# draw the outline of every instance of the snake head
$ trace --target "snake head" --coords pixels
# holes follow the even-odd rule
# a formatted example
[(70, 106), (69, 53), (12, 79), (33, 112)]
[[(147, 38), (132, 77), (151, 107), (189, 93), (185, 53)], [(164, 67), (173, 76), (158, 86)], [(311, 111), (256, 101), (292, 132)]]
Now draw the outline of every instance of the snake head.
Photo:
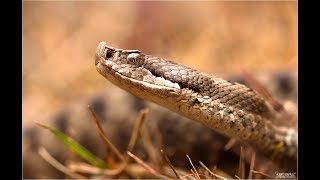
[(116, 65), (125, 64), (130, 65), (138, 67), (143, 65), (144, 59), (145, 55), (138, 50), (127, 50), (119, 49), (109, 46), (104, 42), (100, 42), (97, 48), (96, 54), (95, 57), (95, 64), (96, 66), (99, 62), (102, 63), (111, 65), (118, 64)]

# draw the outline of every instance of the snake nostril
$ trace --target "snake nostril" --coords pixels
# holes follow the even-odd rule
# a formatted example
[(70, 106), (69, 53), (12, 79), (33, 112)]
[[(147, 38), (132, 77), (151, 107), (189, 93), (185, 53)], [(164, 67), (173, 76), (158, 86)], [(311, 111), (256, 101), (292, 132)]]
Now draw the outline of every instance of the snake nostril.
[(112, 53), (109, 51), (107, 51), (106, 56), (106, 58), (111, 58), (112, 57)]

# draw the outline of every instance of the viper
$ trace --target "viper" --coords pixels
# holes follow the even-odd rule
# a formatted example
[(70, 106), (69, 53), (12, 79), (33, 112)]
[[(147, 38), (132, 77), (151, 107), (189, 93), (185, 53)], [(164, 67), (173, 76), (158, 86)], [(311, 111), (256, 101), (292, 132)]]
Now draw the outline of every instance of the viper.
[(276, 155), (279, 157), (285, 157), (291, 159), (297, 159), (297, 132), (295, 128), (279, 123), (279, 118), (268, 102), (254, 90), (240, 83), (230, 82), (220, 78), (209, 75), (187, 66), (179, 64), (174, 61), (145, 54), (138, 50), (128, 50), (120, 49), (109, 46), (104, 42), (100, 42), (95, 55), (95, 65), (98, 72), (107, 79), (117, 86), (138, 97), (158, 104), (192, 120), (197, 121), (223, 135), (234, 138), (246, 143), (250, 144), (268, 156)]

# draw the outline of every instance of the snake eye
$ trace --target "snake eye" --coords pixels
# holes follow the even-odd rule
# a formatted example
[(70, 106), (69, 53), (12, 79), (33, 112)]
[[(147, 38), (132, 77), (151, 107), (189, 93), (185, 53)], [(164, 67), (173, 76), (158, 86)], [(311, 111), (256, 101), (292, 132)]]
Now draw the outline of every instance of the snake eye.
[(132, 53), (127, 56), (127, 60), (132, 62), (135, 63), (138, 61), (138, 57), (141, 55), (137, 53)]

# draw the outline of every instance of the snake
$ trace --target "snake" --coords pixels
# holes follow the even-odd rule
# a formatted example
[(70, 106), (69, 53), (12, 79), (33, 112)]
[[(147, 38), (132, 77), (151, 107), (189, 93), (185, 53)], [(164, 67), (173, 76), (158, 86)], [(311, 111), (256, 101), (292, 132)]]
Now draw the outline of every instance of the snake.
[(201, 123), (205, 126), (223, 135), (251, 145), (268, 157), (275, 156), (279, 159), (283, 157), (295, 160), (297, 159), (297, 150), (298, 144), (297, 139), (298, 133), (296, 129), (288, 125), (279, 124), (276, 113), (268, 102), (260, 95), (255, 90), (237, 82), (232, 82), (205, 73), (190, 67), (177, 63), (173, 60), (167, 59), (145, 54), (139, 50), (132, 50), (120, 49), (110, 46), (105, 42), (100, 42), (95, 53), (95, 65), (97, 72), (115, 85), (128, 92), (140, 98), (157, 104), (190, 119)]

